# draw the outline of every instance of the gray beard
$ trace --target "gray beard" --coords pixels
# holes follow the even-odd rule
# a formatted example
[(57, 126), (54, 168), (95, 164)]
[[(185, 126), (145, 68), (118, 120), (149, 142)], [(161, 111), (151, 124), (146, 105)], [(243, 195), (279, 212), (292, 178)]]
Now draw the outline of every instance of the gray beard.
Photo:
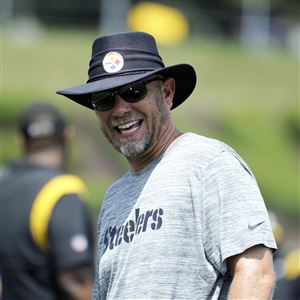
[(141, 139), (137, 140), (133, 139), (128, 139), (119, 146), (114, 145), (117, 150), (125, 156), (128, 157), (137, 157), (141, 155), (149, 148), (151, 139), (151, 135), (148, 131), (145, 136)]
[(146, 134), (142, 139), (130, 138), (130, 137), (120, 141), (121, 140), (114, 140), (108, 135), (106, 130), (102, 127), (101, 128), (102, 132), (115, 149), (126, 157), (131, 157), (133, 158), (138, 157), (144, 153), (146, 151), (150, 144), (151, 136), (149, 131), (148, 130)]
[(127, 138), (123, 140), (124, 141), (110, 138), (106, 130), (102, 126), (101, 128), (102, 132), (117, 151), (123, 155), (128, 158), (136, 158), (141, 156), (147, 152), (154, 144), (158, 138), (161, 132), (161, 130), (166, 121), (168, 117), (168, 112), (163, 102), (164, 100), (159, 89), (156, 95), (155, 100), (156, 107), (152, 113), (151, 120), (152, 118), (152, 126), (149, 127), (149, 124), (146, 124), (146, 132), (143, 137), (138, 139), (134, 138)]

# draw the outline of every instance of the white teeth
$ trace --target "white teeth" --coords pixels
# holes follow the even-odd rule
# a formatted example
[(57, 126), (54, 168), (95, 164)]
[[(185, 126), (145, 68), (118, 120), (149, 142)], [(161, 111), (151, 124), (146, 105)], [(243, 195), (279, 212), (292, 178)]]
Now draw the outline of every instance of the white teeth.
[(121, 130), (127, 130), (133, 126), (139, 123), (137, 122), (139, 121), (134, 121), (132, 122), (131, 122), (124, 124), (118, 126), (118, 129)]

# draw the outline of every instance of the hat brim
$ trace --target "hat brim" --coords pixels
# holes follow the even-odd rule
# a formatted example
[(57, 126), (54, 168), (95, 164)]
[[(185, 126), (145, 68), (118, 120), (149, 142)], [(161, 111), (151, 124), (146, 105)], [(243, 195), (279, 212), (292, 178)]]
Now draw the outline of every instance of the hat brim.
[(196, 84), (196, 74), (194, 69), (191, 65), (185, 64), (180, 64), (172, 66), (141, 73), (117, 75), (92, 82), (67, 88), (56, 92), (56, 93), (64, 96), (88, 108), (94, 109), (89, 100), (90, 94), (94, 93), (118, 88), (131, 83), (155, 74), (159, 74), (166, 78), (171, 77), (175, 79), (176, 85), (172, 108), (171, 109), (175, 108), (185, 101), (190, 96), (194, 89)]

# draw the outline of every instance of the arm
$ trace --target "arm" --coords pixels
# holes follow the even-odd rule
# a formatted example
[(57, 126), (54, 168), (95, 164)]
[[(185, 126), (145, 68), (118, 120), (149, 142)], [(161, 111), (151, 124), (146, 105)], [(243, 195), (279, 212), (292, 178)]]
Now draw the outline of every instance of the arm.
[[(55, 275), (55, 282), (62, 294), (62, 299), (75, 300), (91, 300), (94, 271), (93, 233), (87, 207), (84, 202), (80, 200), (76, 194), (65, 195), (57, 204), (52, 214), (49, 226), (49, 240), (51, 247), (51, 256), (53, 263), (53, 271)], [(72, 218), (65, 219), (71, 210)]]
[(67, 298), (71, 300), (90, 300), (92, 297), (92, 287), (93, 281), (91, 268), (81, 266), (83, 267), (78, 267), (63, 271), (59, 274), (57, 280), (60, 287), (63, 291)]
[(271, 298), (274, 285), (276, 280), (273, 268), (272, 254), (271, 250), (261, 245), (259, 245), (248, 249), (242, 253), (228, 258), (227, 261), (228, 266), (233, 275), (233, 280), (230, 287), (229, 296), (229, 300), (238, 299), (253, 299), (266, 300)]

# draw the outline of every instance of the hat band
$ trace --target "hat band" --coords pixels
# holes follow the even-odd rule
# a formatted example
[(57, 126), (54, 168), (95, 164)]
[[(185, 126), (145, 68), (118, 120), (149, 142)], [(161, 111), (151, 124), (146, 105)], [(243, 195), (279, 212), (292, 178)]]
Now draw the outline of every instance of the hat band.
[(141, 74), (153, 71), (158, 69), (150, 69), (146, 70), (129, 70), (124, 72), (120, 72), (115, 74), (103, 74), (92, 77), (88, 79), (86, 83), (94, 82), (99, 80), (102, 79), (115, 77), (128, 76), (137, 74)]
[(164, 68), (164, 64), (160, 56), (154, 53), (150, 53), (146, 51), (142, 51), (132, 50), (128, 51), (120, 50), (118, 53), (123, 57), (124, 61), (124, 67), (119, 71), (115, 73), (109, 73), (104, 70), (103, 63), (104, 55), (103, 53), (99, 53), (92, 58), (90, 62), (90, 67), (88, 73), (89, 77), (89, 81), (90, 81), (97, 77), (101, 78), (106, 77), (112, 77), (116, 75), (116, 74), (120, 74), (124, 75), (124, 73), (129, 72), (139, 72), (152, 71), (157, 69)]

